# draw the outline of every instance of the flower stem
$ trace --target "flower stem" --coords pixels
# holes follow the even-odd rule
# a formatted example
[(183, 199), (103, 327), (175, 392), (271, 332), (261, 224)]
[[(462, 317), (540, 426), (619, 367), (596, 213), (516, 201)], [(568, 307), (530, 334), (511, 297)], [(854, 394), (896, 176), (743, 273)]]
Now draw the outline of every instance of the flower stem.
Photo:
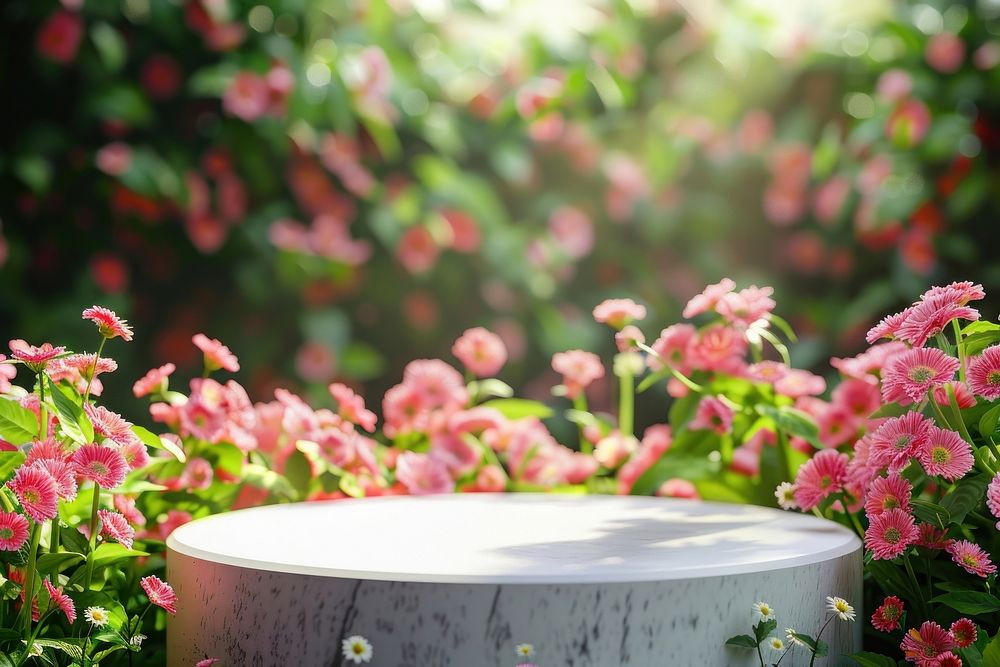
[(89, 525), (90, 533), (90, 549), (87, 558), (84, 590), (89, 590), (92, 580), (96, 548), (98, 512), (100, 499), (100, 487), (95, 483), (93, 487), (93, 493), (92, 512)]
[(43, 371), (39, 371), (38, 375), (39, 393), (39, 431), (38, 440), (44, 440), (47, 433), (47, 413), (45, 401), (45, 375)]
[(632, 436), (634, 433), (634, 378), (633, 374), (629, 372), (624, 372), (620, 377), (619, 410), (619, 429), (622, 434), (626, 436)]
[(965, 346), (962, 340), (961, 328), (957, 319), (952, 320), (952, 325), (955, 336), (956, 351), (960, 361), (960, 380), (965, 383), (966, 377), (966, 363)]
[(961, 414), (961, 410), (957, 402), (957, 398), (952, 385), (948, 384), (945, 388), (949, 401), (950, 408), (957, 423), (960, 433), (967, 442), (974, 445), (973, 440), (966, 426), (963, 418)]
[(84, 404), (88, 401), (91, 387), (92, 381), (97, 371), (97, 367), (101, 353), (106, 342), (107, 338), (102, 337), (89, 375), (83, 400)]
[(32, 614), (34, 595), (34, 580), (36, 572), (37, 554), (40, 535), (40, 525), (36, 522), (32, 522), (30, 542), (25, 580), (25, 586), (24, 590), (25, 598), (22, 608), (22, 613), (24, 616), (24, 628), (25, 634), (30, 636), (31, 632)]
[[(833, 619), (834, 617), (832, 614), (826, 621), (817, 634), (815, 638), (817, 648), (819, 645), (820, 639), (822, 634)], [(813, 667), (814, 664), (817, 657), (817, 653), (814, 648), (812, 651), (812, 656), (809, 665)]]
[(929, 613), (923, 592), (917, 579), (911, 563), (908, 554), (904, 553), (903, 556), (904, 567), (913, 584), (915, 593), (917, 593), (921, 608), (923, 617), (929, 617)]
[[(593, 450), (593, 446), (585, 436), (584, 431), (584, 426), (578, 423), (579, 443), (581, 452), (587, 454), (591, 454)], [(581, 390), (579, 394), (573, 398), (574, 409), (579, 412), (588, 412), (588, 406), (585, 393)]]
[(61, 529), (60, 518), (57, 514), (52, 520), (50, 526), (49, 549), (49, 553), (57, 553), (59, 550)]

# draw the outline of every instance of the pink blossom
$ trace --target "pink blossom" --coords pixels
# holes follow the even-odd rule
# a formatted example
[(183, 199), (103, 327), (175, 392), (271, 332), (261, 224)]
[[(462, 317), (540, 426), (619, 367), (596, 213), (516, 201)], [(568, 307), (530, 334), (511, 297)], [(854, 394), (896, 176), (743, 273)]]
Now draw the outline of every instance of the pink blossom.
[(461, 437), (453, 434), (444, 433), (433, 436), (430, 441), (430, 456), (445, 464), (450, 474), (457, 479), (475, 470), (480, 464), (482, 457), (482, 453), (480, 449)]
[(213, 466), (205, 458), (195, 457), (188, 461), (178, 481), (179, 487), (191, 491), (202, 490), (211, 486), (214, 476)]
[(37, 466), (49, 473), (52, 477), (56, 487), (56, 492), (60, 499), (71, 501), (76, 498), (78, 489), (76, 475), (76, 469), (74, 465), (68, 461), (64, 460), (47, 458), (37, 460), (33, 465)]
[(128, 466), (122, 454), (115, 449), (95, 444), (87, 444), (76, 450), (71, 459), (76, 467), (78, 476), (92, 481), (103, 489), (112, 489), (118, 486), (123, 482), (128, 471)]
[(644, 335), (640, 329), (633, 325), (626, 325), (620, 331), (616, 332), (615, 337), (616, 346), (619, 352), (633, 352), (639, 350), (638, 346), (645, 343), (645, 339)]
[(594, 247), (594, 234), (593, 224), (588, 216), (578, 209), (571, 206), (563, 206), (554, 210), (549, 218), (548, 225), (549, 232), (556, 244), (570, 259), (576, 260), (588, 256)]
[(330, 346), (314, 341), (305, 341), (296, 351), (294, 362), (296, 371), (305, 381), (320, 383), (329, 381), (335, 375), (337, 360)]
[(680, 498), (689, 499), (699, 499), (700, 496), (694, 484), (687, 480), (679, 478), (672, 478), (663, 482), (657, 490), (656, 495), (662, 497)]
[(423, 404), (430, 409), (439, 408), (447, 408), (452, 409), (462, 407), (468, 402), (468, 395), (461, 374), (451, 366), (439, 359), (418, 359), (408, 363), (404, 370), (403, 383), (417, 390), (421, 395)]
[(815, 396), (823, 393), (826, 388), (826, 381), (821, 377), (804, 370), (790, 368), (784, 376), (774, 382), (775, 393), (794, 398), (805, 396)]
[(552, 368), (563, 376), (563, 383), (566, 388), (568, 397), (575, 398), (580, 395), (590, 384), (604, 376), (605, 370), (599, 357), (592, 353), (581, 350), (571, 350), (564, 352), (556, 353), (553, 357), (551, 362)]
[(967, 540), (959, 540), (951, 543), (946, 550), (951, 555), (954, 562), (970, 573), (986, 579), (988, 575), (996, 573), (997, 569), (990, 559), (989, 555), (978, 545)]
[(927, 63), (936, 70), (942, 73), (948, 74), (956, 72), (961, 66), (965, 56), (966, 47), (964, 42), (955, 34), (948, 32), (941, 32), (930, 38), (927, 42), (924, 55)]
[(897, 68), (885, 71), (879, 78), (876, 87), (876, 93), (879, 98), (888, 102), (897, 102), (907, 97), (911, 92), (913, 83), (911, 75), (906, 70)]
[(718, 397), (714, 396), (704, 396), (699, 403), (695, 415), (688, 425), (690, 430), (711, 430), (719, 434), (726, 434), (731, 432), (734, 415), (732, 408)]
[(871, 435), (871, 457), (872, 463), (881, 467), (888, 467), (891, 473), (901, 470), (928, 445), (930, 437), (930, 429), (934, 423), (917, 412), (908, 412), (902, 416), (886, 419)]
[(448, 209), (441, 211), (441, 216), (450, 228), (451, 236), (449, 246), (458, 252), (471, 253), (478, 251), (481, 244), (481, 234), (476, 220), (471, 216), (461, 211)]
[(483, 327), (476, 327), (465, 331), (455, 342), (452, 348), (452, 352), (462, 363), (468, 371), (479, 377), (491, 377), (496, 375), (507, 361), (507, 350), (501, 338)]
[(904, 609), (903, 601), (895, 596), (889, 596), (884, 599), (882, 603), (873, 614), (871, 620), (873, 627), (883, 632), (891, 632), (899, 628)]
[(637, 450), (629, 460), (625, 462), (617, 473), (618, 487), (618, 493), (623, 495), (630, 493), (634, 484), (642, 474), (656, 463), (670, 447), (672, 443), (672, 432), (670, 426), (663, 424), (656, 424), (647, 428)]
[(700, 369), (736, 375), (741, 375), (744, 371), (746, 364), (744, 358), (747, 348), (747, 344), (743, 335), (731, 327), (723, 325), (714, 325), (702, 330), (692, 348), (693, 366)]
[(902, 554), (911, 545), (917, 541), (918, 531), (910, 514), (901, 509), (891, 509), (882, 513), (869, 517), (869, 526), (866, 531), (864, 541), (865, 545), (872, 553), (874, 559), (892, 559)]
[(482, 467), (477, 474), (475, 483), (477, 491), (486, 492), (503, 492), (506, 488), (507, 479), (506, 475), (501, 467), (493, 464), (489, 464)]
[(245, 121), (251, 122), (261, 117), (267, 112), (270, 102), (269, 91), (266, 80), (256, 73), (249, 71), (241, 71), (234, 76), (224, 94), (222, 100), (223, 109), (229, 114)]
[(940, 667), (940, 659), (956, 647), (954, 639), (950, 633), (933, 621), (925, 621), (918, 629), (910, 629), (904, 637), (900, 647), (908, 661), (917, 663), (918, 667)]
[(75, 60), (84, 32), (84, 23), (81, 16), (72, 12), (59, 10), (49, 16), (40, 28), (35, 41), (36, 50), (43, 56), (55, 62), (62, 64), (67, 64)]
[(65, 347), (61, 346), (54, 347), (47, 342), (38, 347), (30, 345), (21, 339), (14, 339), (9, 342), (12, 358), (23, 363), (34, 372), (38, 373), (46, 367), (48, 363), (65, 352)]
[(193, 518), (191, 514), (185, 511), (172, 509), (167, 511), (167, 516), (158, 524), (157, 529), (161, 540), (166, 541), (167, 537), (177, 528), (186, 523), (190, 522)]
[(507, 420), (502, 413), (494, 408), (481, 406), (460, 411), (451, 415), (448, 422), (448, 429), (455, 434), (483, 432), (488, 429), (494, 429), (501, 428)]
[(760, 452), (746, 445), (737, 446), (733, 451), (730, 467), (734, 472), (750, 477), (756, 476), (760, 470)]
[(19, 467), (11, 480), (7, 482), (7, 486), (14, 492), (24, 510), (34, 521), (40, 523), (56, 517), (58, 508), (58, 499), (56, 483), (50, 474), (39, 464)]
[(878, 387), (865, 380), (854, 377), (848, 377), (840, 382), (833, 390), (831, 397), (833, 404), (844, 407), (849, 413), (860, 419), (865, 419), (881, 407), (881, 399)]
[(141, 579), (140, 584), (151, 603), (165, 610), (170, 614), (176, 614), (177, 596), (170, 585), (155, 576), (151, 575)]
[(943, 477), (949, 481), (954, 481), (962, 477), (969, 472), (974, 464), (974, 459), (971, 447), (959, 434), (953, 431), (931, 426), (929, 430), (929, 441), (918, 453), (918, 458), (928, 475), (935, 475)]
[(830, 496), (841, 491), (845, 482), (849, 457), (832, 449), (826, 449), (817, 453), (808, 461), (800, 467), (795, 480), (795, 501), (804, 511), (808, 511)]
[(871, 344), (882, 338), (896, 338), (900, 327), (913, 310), (909, 308), (901, 312), (886, 317), (868, 331), (866, 338), (867, 342)]
[(805, 212), (808, 204), (808, 190), (796, 181), (774, 180), (765, 190), (763, 198), (763, 207), (765, 215), (774, 225), (781, 227), (789, 227), (801, 219)]
[(338, 405), (338, 413), (340, 417), (363, 428), (369, 432), (374, 432), (377, 419), (374, 413), (366, 409), (364, 399), (358, 395), (349, 387), (340, 383), (333, 383), (327, 388)]
[(401, 454), (397, 460), (396, 471), (397, 479), (404, 484), (410, 493), (414, 495), (420, 495), (442, 493), (450, 493), (454, 491), (454, 482), (450, 475), (446, 466), (442, 461), (429, 456), (408, 451)]
[(616, 430), (599, 440), (595, 447), (593, 456), (602, 466), (608, 469), (615, 469), (623, 463), (638, 449), (639, 443), (634, 437), (623, 434)]
[(904, 478), (898, 475), (891, 475), (887, 477), (877, 477), (868, 488), (865, 506), (866, 514), (870, 517), (877, 515), (892, 509), (900, 509), (906, 512), (911, 512), (910, 502), (912, 491), (912, 484)]
[(1000, 396), (1000, 345), (994, 345), (987, 348), (978, 356), (973, 359), (969, 365), (967, 380), (972, 392), (989, 400), (994, 400)]
[(882, 375), (883, 383), (882, 391), (883, 399), (886, 403), (895, 401), (900, 395), (904, 395), (912, 401), (917, 402), (926, 397), (929, 390), (952, 380), (960, 365), (960, 361), (935, 348), (915, 348), (895, 356), (888, 362)]
[(132, 548), (135, 533), (134, 529), (127, 521), (124, 516), (117, 512), (101, 509), (98, 512), (101, 526), (100, 533), (103, 537), (113, 539), (123, 545), (128, 549)]
[(607, 299), (596, 306), (593, 310), (593, 316), (596, 322), (608, 324), (617, 330), (634, 321), (644, 319), (646, 315), (646, 307), (629, 299)]
[(911, 308), (896, 332), (898, 338), (910, 343), (915, 347), (922, 347), (929, 338), (944, 330), (945, 326), (955, 319), (976, 320), (980, 318), (979, 312), (963, 303), (964, 294), (957, 290), (947, 290), (925, 297)]
[(114, 494), (113, 499), (115, 509), (126, 518), (128, 522), (136, 526), (144, 526), (146, 523), (146, 518), (136, 507), (136, 503), (135, 498), (120, 494)]
[(397, 257), (406, 269), (414, 274), (424, 273), (432, 268), (436, 263), (440, 252), (440, 248), (429, 230), (420, 224), (408, 228), (400, 238), (396, 250)]
[(132, 163), (132, 151), (129, 145), (121, 141), (117, 141), (107, 144), (98, 150), (95, 157), (95, 162), (98, 168), (103, 172), (112, 176), (120, 176), (128, 170)]
[(741, 121), (737, 130), (737, 141), (741, 150), (748, 153), (756, 153), (762, 150), (772, 138), (774, 130), (774, 124), (770, 114), (766, 110), (755, 109), (748, 112)]
[(133, 384), (133, 392), (136, 398), (138, 398), (155, 393), (162, 393), (167, 389), (169, 376), (176, 370), (176, 365), (169, 363), (151, 370)]
[(237, 357), (224, 345), (216, 339), (210, 339), (202, 333), (198, 333), (192, 338), (192, 342), (203, 352), (205, 367), (210, 371), (224, 369), (230, 372), (237, 372), (240, 368)]
[(14, 512), (0, 512), (0, 550), (5, 551), (18, 551), (26, 542), (29, 536), (28, 523), (27, 519), (21, 514)]
[(699, 314), (710, 311), (715, 310), (716, 306), (720, 299), (734, 290), (736, 284), (731, 279), (725, 278), (718, 283), (707, 286), (703, 292), (689, 300), (684, 309), (682, 315), (686, 318), (692, 318)]
[(55, 587), (48, 578), (42, 578), (43, 584), (50, 598), (50, 603), (54, 609), (58, 609), (64, 613), (69, 623), (72, 624), (75, 622), (77, 615), (73, 600), (67, 595), (63, 593), (63, 587)]
[(931, 115), (927, 106), (921, 101), (914, 99), (901, 101), (886, 122), (885, 132), (888, 137), (899, 145), (910, 147), (920, 143), (927, 133), (931, 125)]
[(650, 356), (646, 362), (652, 370), (659, 370), (665, 362), (675, 369), (683, 373), (689, 372), (693, 353), (693, 347), (697, 338), (697, 329), (689, 324), (674, 324), (662, 330), (659, 336), (650, 347), (657, 353), (658, 357)]
[(819, 186), (814, 194), (813, 209), (817, 220), (824, 225), (829, 225), (837, 220), (843, 210), (848, 197), (851, 191), (851, 182), (844, 176), (835, 176)]

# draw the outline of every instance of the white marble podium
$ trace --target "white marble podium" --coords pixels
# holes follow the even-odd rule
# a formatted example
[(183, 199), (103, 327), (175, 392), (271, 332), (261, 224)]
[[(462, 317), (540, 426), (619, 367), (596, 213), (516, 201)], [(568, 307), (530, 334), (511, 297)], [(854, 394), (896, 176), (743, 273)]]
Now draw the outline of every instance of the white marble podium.
[[(826, 617), (824, 597), (841, 596), (861, 607), (862, 544), (849, 530), (816, 518), (757, 507), (638, 497), (513, 494), (467, 494), (423, 497), (394, 497), (263, 507), (210, 517), (181, 526), (168, 538), (168, 578), (179, 596), (178, 613), (168, 624), (168, 665), (188, 667), (204, 657), (218, 657), (226, 666), (341, 666), (340, 640), (357, 633), (372, 641), (376, 667), (513, 667), (517, 643), (533, 643), (540, 667), (738, 666), (756, 664), (756, 655), (722, 647), (728, 636), (750, 632), (752, 603), (763, 599), (777, 609), (780, 631), (789, 626), (813, 635)], [(834, 656), (860, 650), (863, 614), (857, 623), (833, 622), (824, 634)], [(808, 664), (804, 648), (796, 660), (790, 655), (782, 664)]]

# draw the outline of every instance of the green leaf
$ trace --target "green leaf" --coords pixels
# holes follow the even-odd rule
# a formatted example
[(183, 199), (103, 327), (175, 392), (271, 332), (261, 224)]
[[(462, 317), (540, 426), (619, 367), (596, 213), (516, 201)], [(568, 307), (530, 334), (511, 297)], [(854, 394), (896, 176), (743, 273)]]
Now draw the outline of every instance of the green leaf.
[(978, 425), (979, 432), (985, 437), (989, 437), (995, 433), (997, 426), (1000, 421), (1000, 405), (996, 405), (988, 410), (981, 418)]
[(365, 496), (364, 490), (359, 484), (356, 476), (352, 474), (345, 474), (339, 479), (338, 488), (350, 497), (357, 498), (361, 498)]
[(896, 667), (897, 662), (893, 659), (885, 655), (864, 651), (847, 656), (863, 667)]
[(923, 522), (931, 524), (942, 529), (946, 529), (951, 522), (951, 517), (949, 512), (946, 508), (942, 506), (923, 499), (914, 499), (910, 501), (913, 507), (916, 518)]
[(94, 430), (90, 421), (79, 404), (64, 391), (61, 385), (52, 382), (46, 375), (45, 382), (59, 419), (61, 431), (68, 437), (81, 444), (86, 444), (94, 441)]
[(715, 470), (715, 465), (707, 457), (699, 456), (672, 456), (668, 454), (655, 463), (633, 483), (632, 495), (648, 495), (654, 493), (665, 480), (677, 477), (691, 480), (705, 477)]
[(301, 450), (297, 449), (290, 454), (286, 460), (284, 474), (288, 480), (295, 489), (299, 497), (304, 498), (308, 493), (312, 476), (312, 467), (306, 455)]
[(636, 391), (639, 393), (643, 393), (651, 387), (672, 377), (672, 373), (670, 368), (664, 368), (645, 377), (638, 385)]
[(494, 399), (489, 401), (484, 402), (482, 406), (496, 409), (500, 412), (507, 418), (511, 420), (517, 420), (529, 417), (536, 417), (540, 419), (545, 419), (551, 417), (553, 413), (552, 409), (542, 402), (525, 399)]
[(175, 443), (167, 439), (163, 438), (140, 426), (136, 425), (132, 427), (133, 433), (146, 445), (155, 449), (165, 450), (172, 454), (179, 462), (186, 462), (186, 456), (183, 450)]
[(10, 659), (6, 654), (0, 652), (0, 667), (15, 667), (14, 663)]
[(762, 620), (754, 626), (754, 633), (758, 644), (768, 637), (777, 627), (777, 619), (770, 619), (768, 620)]
[(107, 70), (112, 71), (118, 71), (126, 60), (126, 46), (121, 34), (110, 25), (104, 22), (97, 22), (91, 29), (91, 38), (101, 59)]
[(759, 644), (754, 638), (748, 635), (737, 635), (726, 640), (725, 645), (734, 647), (751, 649), (752, 650), (757, 648)]
[(48, 639), (35, 639), (34, 643), (39, 646), (47, 648), (53, 648), (62, 651), (75, 660), (82, 660), (82, 646), (78, 643), (73, 642), (82, 642), (82, 640)]
[(814, 420), (806, 413), (789, 406), (776, 407), (764, 404), (760, 404), (755, 407), (758, 413), (773, 420), (777, 428), (789, 434), (800, 437), (817, 447), (823, 447), (818, 437), (819, 433), (818, 427)]
[(469, 393), (481, 400), (488, 397), (510, 398), (514, 395), (514, 391), (512, 387), (506, 383), (495, 378), (483, 379), (485, 380), (474, 381), (469, 384)]
[(963, 339), (964, 346), (966, 355), (971, 357), (979, 354), (988, 347), (1000, 341), (1000, 329), (996, 330), (986, 331), (974, 334)]
[(982, 500), (989, 482), (986, 475), (977, 474), (967, 476), (958, 482), (954, 489), (940, 501), (940, 506), (946, 509), (950, 516), (950, 523), (961, 525), (968, 513), (977, 507)]
[(940, 595), (932, 599), (931, 602), (940, 603), (952, 608), (962, 614), (972, 615), (985, 614), (1000, 611), (1000, 599), (988, 593), (971, 591), (951, 592)]
[(26, 458), (25, 454), (19, 451), (4, 451), (0, 453), (0, 482), (4, 481), (23, 463)]
[(83, 611), (89, 607), (98, 606), (108, 611), (108, 624), (103, 631), (120, 630), (126, 626), (128, 618), (123, 606), (115, 599), (105, 593), (97, 591), (85, 591), (77, 593), (67, 588), (67, 593), (73, 600), (81, 618), (83, 617)]
[(37, 560), (37, 569), (42, 574), (54, 574), (60, 572), (73, 563), (85, 561), (85, 557), (82, 553), (68, 552), (42, 554)]
[(983, 667), (1000, 667), (1000, 633), (998, 633), (990, 642), (983, 651)]
[(118, 562), (130, 559), (150, 555), (146, 552), (133, 549), (128, 549), (122, 545), (117, 543), (104, 543), (97, 547), (94, 553), (94, 568), (104, 567)]
[(19, 446), (32, 441), (38, 435), (38, 418), (34, 413), (13, 400), (0, 398), (0, 437), (14, 445)]

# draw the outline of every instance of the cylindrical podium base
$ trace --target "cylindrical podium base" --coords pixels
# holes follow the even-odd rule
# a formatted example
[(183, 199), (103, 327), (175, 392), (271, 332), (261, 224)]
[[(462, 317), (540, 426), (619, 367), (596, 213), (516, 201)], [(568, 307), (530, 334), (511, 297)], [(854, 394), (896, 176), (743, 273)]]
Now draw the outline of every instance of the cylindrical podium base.
[[(764, 599), (777, 610), (780, 637), (788, 626), (813, 636), (828, 617), (824, 597), (833, 594), (861, 604), (861, 544), (854, 535), (830, 522), (761, 508), (645, 498), (468, 495), (425, 498), (393, 498), (262, 508), (214, 517), (179, 528), (169, 540), (168, 576), (179, 597), (178, 613), (168, 626), (169, 666), (188, 667), (204, 657), (217, 657), (226, 665), (301, 665), (323, 667), (343, 666), (340, 641), (353, 633), (365, 636), (374, 646), (372, 665), (390, 667), (508, 667), (517, 663), (516, 644), (532, 643), (540, 667), (683, 666), (757, 665), (756, 653), (724, 648), (727, 637), (750, 632), (752, 603)], [(817, 664), (837, 664), (836, 656), (860, 650), (861, 624), (836, 621), (824, 633), (833, 657)], [(799, 647), (782, 664), (808, 663), (807, 650)]]

